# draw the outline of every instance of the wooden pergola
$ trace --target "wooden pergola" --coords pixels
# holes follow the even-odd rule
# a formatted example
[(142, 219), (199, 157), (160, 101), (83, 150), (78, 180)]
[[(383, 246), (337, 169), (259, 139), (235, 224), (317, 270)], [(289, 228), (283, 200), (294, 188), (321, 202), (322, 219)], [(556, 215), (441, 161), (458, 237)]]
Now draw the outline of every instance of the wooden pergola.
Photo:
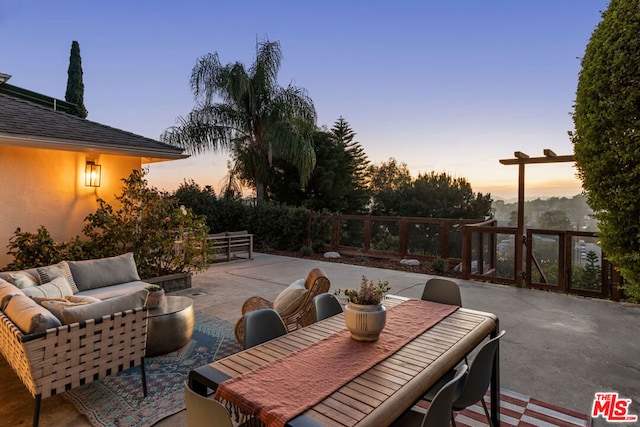
[(525, 165), (530, 164), (543, 164), (556, 163), (575, 162), (575, 155), (563, 155), (559, 156), (550, 149), (543, 149), (544, 157), (529, 157), (529, 155), (519, 151), (514, 152), (514, 158), (510, 159), (503, 159), (499, 160), (502, 165), (518, 165), (519, 169), (518, 176), (518, 199), (517, 222), (517, 230), (515, 240), (515, 279), (517, 287), (522, 287), (523, 277), (523, 261), (524, 233), (524, 213), (525, 191)]

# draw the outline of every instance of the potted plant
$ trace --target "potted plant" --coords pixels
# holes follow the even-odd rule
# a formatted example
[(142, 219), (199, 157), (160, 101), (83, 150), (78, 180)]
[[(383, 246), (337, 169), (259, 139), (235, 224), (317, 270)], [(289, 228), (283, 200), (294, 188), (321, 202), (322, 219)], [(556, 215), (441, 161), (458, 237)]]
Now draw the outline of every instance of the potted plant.
[(388, 281), (379, 281), (375, 285), (373, 281), (369, 281), (363, 274), (361, 283), (358, 290), (347, 289), (345, 290), (338, 289), (334, 294), (342, 294), (346, 297), (347, 301), (344, 312), (345, 314), (345, 323), (350, 332), (353, 339), (359, 341), (376, 341), (385, 326), (386, 320), (386, 309), (381, 303), (386, 293), (390, 288)]
[(145, 304), (147, 308), (155, 308), (161, 306), (164, 300), (164, 295), (165, 293), (163, 288), (157, 285), (149, 285), (144, 288), (149, 292), (149, 293)]

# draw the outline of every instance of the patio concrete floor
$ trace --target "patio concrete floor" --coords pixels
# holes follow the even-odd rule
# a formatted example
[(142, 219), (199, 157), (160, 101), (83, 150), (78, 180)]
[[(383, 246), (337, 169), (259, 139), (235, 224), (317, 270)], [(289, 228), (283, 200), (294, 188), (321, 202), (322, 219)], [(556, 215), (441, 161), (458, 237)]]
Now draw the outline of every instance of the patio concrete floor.
[[(501, 387), (589, 415), (595, 392), (614, 391), (632, 401), (630, 413), (640, 415), (640, 340), (637, 335), (640, 324), (640, 306), (472, 281), (456, 280), (460, 285), (464, 307), (494, 313), (500, 318), (500, 327), (508, 332), (501, 341), (500, 359), (501, 367)], [(269, 255), (256, 253), (254, 259), (214, 264), (206, 272), (193, 276), (192, 288), (174, 293), (194, 297), (195, 309), (234, 323), (240, 316), (240, 307), (246, 298), (256, 295), (272, 300), (291, 282), (306, 275), (315, 266), (323, 268), (331, 280), (331, 289), (359, 286), (362, 274), (373, 280), (389, 280), (392, 294), (420, 298), (425, 282), (433, 276), (428, 275)], [(4, 360), (0, 357), (0, 378), (4, 379), (0, 392), (0, 425), (15, 426), (32, 424), (33, 399)], [(91, 426), (85, 418), (76, 411), (75, 407), (58, 395), (43, 400), (40, 426)], [(184, 411), (155, 424), (162, 427), (186, 426)], [(600, 418), (594, 421), (593, 426), (610, 425)]]

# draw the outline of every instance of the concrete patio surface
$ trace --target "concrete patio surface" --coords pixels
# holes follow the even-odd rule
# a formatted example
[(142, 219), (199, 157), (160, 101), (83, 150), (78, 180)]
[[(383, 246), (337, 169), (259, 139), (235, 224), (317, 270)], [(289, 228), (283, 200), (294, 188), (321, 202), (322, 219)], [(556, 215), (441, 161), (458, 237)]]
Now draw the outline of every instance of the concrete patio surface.
[[(500, 327), (508, 332), (500, 342), (501, 387), (586, 414), (590, 413), (595, 392), (614, 391), (632, 400), (630, 413), (640, 415), (640, 341), (637, 330), (640, 325), (640, 306), (472, 281), (456, 280), (460, 285), (464, 307), (494, 313), (500, 318)], [(256, 294), (272, 301), (290, 283), (305, 276), (312, 267), (323, 268), (331, 280), (331, 290), (357, 287), (363, 274), (371, 280), (388, 280), (392, 288), (390, 293), (419, 299), (429, 275), (278, 256), (256, 253), (254, 259), (214, 264), (205, 272), (193, 276), (192, 288), (173, 293), (193, 297), (196, 310), (235, 323), (240, 316), (240, 308), (245, 299)], [(4, 379), (0, 394), (0, 425), (31, 425), (34, 401), (4, 360), (0, 358), (0, 375)], [(75, 407), (59, 396), (43, 400), (40, 426), (91, 426), (85, 418), (76, 411)], [(160, 422), (157, 426), (185, 426), (184, 411)], [(614, 425), (597, 418), (593, 426)]]

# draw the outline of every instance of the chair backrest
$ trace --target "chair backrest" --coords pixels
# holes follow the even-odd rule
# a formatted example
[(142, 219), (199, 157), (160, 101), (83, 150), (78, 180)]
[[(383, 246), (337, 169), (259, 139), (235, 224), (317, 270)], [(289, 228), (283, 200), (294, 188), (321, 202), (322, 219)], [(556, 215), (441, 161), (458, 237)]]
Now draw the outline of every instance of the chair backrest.
[(456, 305), (462, 308), (462, 303), (460, 291), (458, 284), (452, 280), (440, 278), (432, 278), (426, 282), (422, 296), (422, 300), (430, 301), (445, 304)]
[(234, 427), (229, 414), (223, 405), (217, 401), (198, 394), (189, 388), (188, 384), (185, 380), (184, 384), (185, 394), (185, 401), (187, 416), (187, 426), (190, 427), (212, 426), (213, 425), (221, 427)]
[(468, 375), (462, 391), (459, 397), (454, 402), (452, 407), (456, 410), (460, 410), (472, 405), (481, 400), (485, 394), (489, 386), (491, 378), (494, 358), (499, 344), (499, 340), (505, 333), (504, 329), (499, 335), (485, 343), (478, 352), (470, 366)]
[(316, 321), (319, 321), (343, 312), (342, 306), (341, 305), (335, 296), (329, 293), (323, 293), (316, 296), (313, 300), (316, 318)]
[(267, 308), (250, 312), (244, 315), (244, 350), (280, 336), (287, 333), (287, 329), (278, 312), (273, 309)]
[(428, 409), (421, 425), (423, 427), (434, 427), (449, 426), (452, 414), (452, 406), (453, 402), (459, 395), (466, 379), (468, 366), (462, 363), (457, 369), (453, 378), (448, 382), (437, 392)]

